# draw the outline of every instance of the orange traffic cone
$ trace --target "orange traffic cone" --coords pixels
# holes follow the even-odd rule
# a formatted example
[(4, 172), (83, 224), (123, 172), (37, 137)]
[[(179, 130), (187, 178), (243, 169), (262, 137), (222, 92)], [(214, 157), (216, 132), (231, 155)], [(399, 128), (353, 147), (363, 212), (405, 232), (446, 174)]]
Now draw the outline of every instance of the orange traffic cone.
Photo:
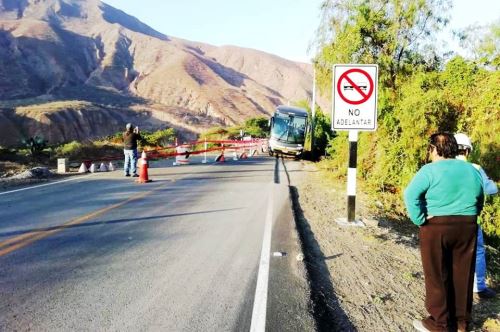
[(141, 183), (146, 183), (151, 182), (153, 181), (148, 178), (148, 165), (147, 156), (145, 151), (143, 151), (141, 157), (140, 162), (141, 164), (139, 178), (136, 182)]

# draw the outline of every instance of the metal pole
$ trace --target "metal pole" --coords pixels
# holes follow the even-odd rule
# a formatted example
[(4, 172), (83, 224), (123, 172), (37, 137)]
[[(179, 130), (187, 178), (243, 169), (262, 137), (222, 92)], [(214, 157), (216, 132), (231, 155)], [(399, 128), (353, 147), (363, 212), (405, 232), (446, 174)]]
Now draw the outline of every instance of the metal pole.
[(357, 152), (358, 130), (350, 130), (349, 133), (349, 159), (347, 183), (347, 189), (348, 203), (347, 207), (348, 213), (348, 222), (355, 222), (355, 212), (356, 190), (356, 178), (357, 156)]
[(315, 109), (316, 89), (316, 71), (315, 66), (313, 61), (313, 86), (312, 90), (311, 111), (312, 116), (311, 123), (311, 152), (313, 152), (314, 148), (314, 137), (315, 117)]
[(207, 163), (207, 140), (205, 137), (204, 148), (205, 152), (204, 153), (204, 161), (203, 159), (202, 163)]

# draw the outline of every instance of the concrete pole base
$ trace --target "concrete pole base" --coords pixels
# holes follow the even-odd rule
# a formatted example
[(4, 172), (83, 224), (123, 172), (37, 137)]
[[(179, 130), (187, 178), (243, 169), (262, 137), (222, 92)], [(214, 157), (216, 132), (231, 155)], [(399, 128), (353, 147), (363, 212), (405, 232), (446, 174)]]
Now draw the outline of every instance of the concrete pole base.
[(360, 220), (355, 220), (351, 222), (348, 221), (347, 218), (335, 218), (335, 222), (339, 225), (342, 226), (348, 226), (361, 227), (365, 227), (365, 224)]

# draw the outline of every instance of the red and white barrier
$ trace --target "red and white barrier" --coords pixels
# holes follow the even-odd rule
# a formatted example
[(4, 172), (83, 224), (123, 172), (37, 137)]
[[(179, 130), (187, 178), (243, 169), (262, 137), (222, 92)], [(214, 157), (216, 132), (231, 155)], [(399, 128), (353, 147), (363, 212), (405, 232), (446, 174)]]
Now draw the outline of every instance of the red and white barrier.
[(221, 163), (225, 162), (224, 151), (224, 144), (222, 144), (222, 150), (220, 155), (219, 155), (215, 158), (215, 162), (217, 162)]
[[(226, 152), (230, 154), (233, 160), (246, 159), (256, 155), (262, 146), (266, 144), (266, 140), (262, 139), (246, 140), (206, 140), (189, 142), (178, 146), (172, 145), (147, 151), (149, 158), (158, 159), (162, 159), (175, 158), (174, 165), (183, 165), (190, 164), (190, 155), (203, 155), (202, 163), (208, 163), (209, 153), (219, 152), (214, 162), (226, 162)], [(112, 171), (116, 169), (112, 161), (118, 160), (122, 160), (122, 157), (113, 157), (111, 158), (102, 158), (97, 161), (85, 160), (78, 171), (80, 173), (106, 171)]]
[(181, 145), (176, 147), (176, 152), (175, 161), (173, 164), (174, 166), (181, 165), (185, 165), (189, 164), (189, 160), (190, 152), (189, 145)]

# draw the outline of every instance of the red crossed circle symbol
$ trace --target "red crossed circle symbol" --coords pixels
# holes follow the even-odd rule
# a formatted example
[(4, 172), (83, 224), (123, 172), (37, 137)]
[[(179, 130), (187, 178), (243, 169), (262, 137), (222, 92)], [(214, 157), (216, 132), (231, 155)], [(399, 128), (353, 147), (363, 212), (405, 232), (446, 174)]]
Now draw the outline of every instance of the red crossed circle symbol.
[[(369, 74), (365, 71), (357, 68), (352, 69), (348, 70), (341, 75), (338, 81), (337, 86), (337, 90), (341, 99), (348, 103), (353, 105), (357, 105), (361, 104), (365, 102), (370, 98), (372, 94), (374, 89), (374, 85), (373, 80)], [(363, 97), (359, 100), (351, 100), (344, 96), (341, 87), (341, 83), (344, 79)], [(361, 74), (366, 77), (369, 83), (369, 91), (366, 93), (358, 86), (356, 84), (348, 75), (352, 73), (357, 73)]]

